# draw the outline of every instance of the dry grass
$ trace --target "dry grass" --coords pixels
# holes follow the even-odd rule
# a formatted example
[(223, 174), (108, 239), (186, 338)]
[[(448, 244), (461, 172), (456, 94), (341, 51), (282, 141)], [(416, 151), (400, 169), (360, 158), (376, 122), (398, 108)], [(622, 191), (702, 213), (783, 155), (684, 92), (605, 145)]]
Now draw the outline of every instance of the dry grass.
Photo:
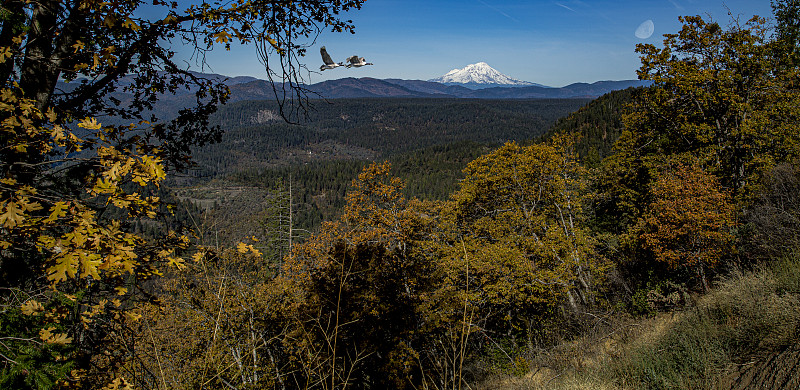
[[(600, 331), (539, 353), (531, 359), (531, 371), (522, 377), (496, 376), (472, 388), (482, 390), (505, 389), (568, 389), (718, 389), (722, 380), (746, 365), (764, 361), (800, 340), (800, 259), (791, 259), (773, 264), (760, 270), (736, 274), (719, 283), (715, 289), (699, 300), (694, 308), (673, 314), (662, 314), (652, 318), (636, 320), (623, 316), (609, 317), (606, 326)], [(726, 381), (728, 387), (736, 385)]]

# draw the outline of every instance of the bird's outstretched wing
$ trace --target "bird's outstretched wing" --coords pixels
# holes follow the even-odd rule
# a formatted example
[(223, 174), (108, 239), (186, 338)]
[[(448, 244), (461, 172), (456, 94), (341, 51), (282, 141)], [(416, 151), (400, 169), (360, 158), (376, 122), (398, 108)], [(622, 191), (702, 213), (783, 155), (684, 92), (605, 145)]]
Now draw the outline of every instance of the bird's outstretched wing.
[(327, 52), (327, 51), (324, 45), (320, 49), (320, 53), (322, 57), (323, 62), (327, 65), (331, 65), (335, 63)]
[(354, 64), (359, 62), (359, 57), (355, 55), (353, 56), (351, 56), (346, 59), (346, 63), (347, 62), (351, 64)]

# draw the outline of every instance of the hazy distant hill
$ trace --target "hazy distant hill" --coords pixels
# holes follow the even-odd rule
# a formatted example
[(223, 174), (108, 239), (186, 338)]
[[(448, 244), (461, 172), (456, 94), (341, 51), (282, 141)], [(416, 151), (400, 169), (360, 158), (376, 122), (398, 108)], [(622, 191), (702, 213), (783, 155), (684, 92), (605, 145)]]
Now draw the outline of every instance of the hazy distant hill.
[[(374, 98), (436, 98), (481, 99), (567, 99), (580, 98), (593, 99), (612, 91), (647, 85), (647, 82), (635, 80), (613, 81), (603, 81), (592, 83), (576, 83), (560, 88), (535, 86), (495, 87), (475, 90), (456, 85), (446, 85), (441, 83), (416, 80), (361, 78), (342, 78), (304, 86), (311, 99)], [(251, 100), (272, 100), (283, 95), (283, 85), (271, 83), (267, 81), (247, 76), (229, 78), (221, 74), (196, 74), (209, 79), (225, 79), (231, 90), (229, 103)], [(192, 89), (178, 89), (176, 94), (164, 94), (154, 106), (152, 113), (163, 119), (171, 118), (179, 109), (195, 105), (196, 99)], [(115, 92), (112, 96), (125, 104), (133, 98), (125, 92)], [(71, 90), (78, 82), (68, 84), (59, 83), (58, 88), (62, 90)], [(125, 85), (128, 79), (123, 79), (120, 85)], [(114, 122), (112, 118), (106, 122)]]
[(325, 81), (310, 85), (309, 90), (313, 91), (322, 97), (327, 98), (351, 98), (374, 97), (435, 97), (433, 94), (421, 91), (409, 89), (401, 85), (382, 80), (371, 78), (345, 78), (341, 79)]
[(309, 89), (329, 99), (363, 97), (439, 97), (462, 98), (497, 99), (596, 98), (612, 91), (641, 86), (650, 85), (646, 82), (637, 80), (609, 81), (601, 81), (593, 83), (576, 83), (560, 88), (542, 87), (538, 86), (494, 87), (474, 90), (462, 86), (415, 80), (388, 79), (382, 80), (370, 78), (349, 78), (328, 81), (310, 85)]
[(395, 84), (414, 91), (433, 94), (439, 97), (468, 97), (474, 90), (462, 86), (452, 85), (448, 85), (436, 82), (417, 80), (389, 79), (385, 79), (384, 81)]

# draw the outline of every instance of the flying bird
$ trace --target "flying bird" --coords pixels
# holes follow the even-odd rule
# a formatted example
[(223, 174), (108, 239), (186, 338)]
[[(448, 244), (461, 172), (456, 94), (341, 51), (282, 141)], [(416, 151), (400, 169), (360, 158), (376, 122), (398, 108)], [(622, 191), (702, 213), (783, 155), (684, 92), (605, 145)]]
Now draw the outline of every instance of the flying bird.
[(336, 63), (332, 60), (325, 47), (326, 46), (322, 46), (320, 49), (320, 53), (322, 57), (324, 64), (320, 67), (320, 71), (323, 71), (327, 69), (333, 69), (340, 66), (344, 66), (343, 63)]
[(346, 59), (347, 60), (345, 61), (349, 63), (345, 66), (348, 68), (353, 67), (359, 67), (367, 65), (373, 65), (373, 63), (371, 63), (365, 62), (365, 58), (354, 55)]

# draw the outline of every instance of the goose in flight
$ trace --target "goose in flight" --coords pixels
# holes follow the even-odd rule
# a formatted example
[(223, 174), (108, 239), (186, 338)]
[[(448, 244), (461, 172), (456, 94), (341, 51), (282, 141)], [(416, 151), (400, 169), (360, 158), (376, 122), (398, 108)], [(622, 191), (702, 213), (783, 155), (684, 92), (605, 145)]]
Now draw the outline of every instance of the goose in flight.
[(364, 57), (358, 57), (357, 54), (346, 59), (347, 60), (345, 61), (349, 63), (345, 66), (348, 68), (353, 67), (359, 67), (367, 65), (373, 65), (373, 63), (369, 63), (365, 61)]
[(325, 47), (326, 46), (322, 46), (320, 49), (320, 53), (322, 57), (324, 64), (320, 67), (320, 71), (323, 71), (327, 69), (333, 69), (340, 66), (344, 66), (343, 63), (336, 63), (332, 60)]

